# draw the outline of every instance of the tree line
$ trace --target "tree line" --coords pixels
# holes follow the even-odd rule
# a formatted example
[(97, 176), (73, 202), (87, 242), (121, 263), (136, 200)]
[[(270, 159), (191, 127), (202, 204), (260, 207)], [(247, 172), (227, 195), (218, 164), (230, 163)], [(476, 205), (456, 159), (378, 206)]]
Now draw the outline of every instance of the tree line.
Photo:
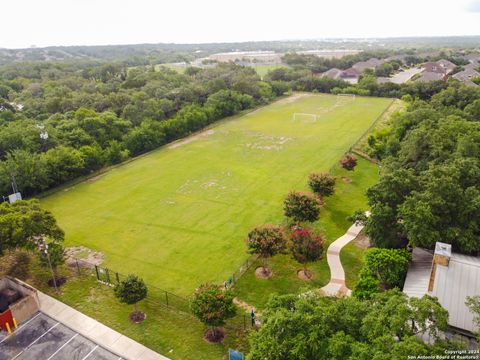
[(105, 64), (97, 66), (77, 68), (70, 64), (54, 63), (37, 63), (20, 67), (0, 68), (0, 194), (11, 194), (11, 176), (15, 176), (19, 188), (24, 195), (30, 196), (96, 170), (150, 150), (199, 130), (219, 119), (270, 101), (277, 96), (269, 83), (261, 81), (253, 69), (230, 64), (222, 64), (210, 69), (188, 68), (184, 75), (166, 68), (142, 67), (128, 69), (118, 64)]

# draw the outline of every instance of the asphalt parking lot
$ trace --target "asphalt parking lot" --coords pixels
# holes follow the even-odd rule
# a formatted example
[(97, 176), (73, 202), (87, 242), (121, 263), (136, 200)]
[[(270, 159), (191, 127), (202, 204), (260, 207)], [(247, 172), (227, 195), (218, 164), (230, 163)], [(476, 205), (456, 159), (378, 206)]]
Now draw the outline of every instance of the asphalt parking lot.
[(21, 325), (11, 336), (0, 335), (0, 360), (11, 360), (15, 359), (38, 360), (121, 360), (121, 357), (110, 352), (100, 346), (46, 315), (42, 313), (38, 313)]

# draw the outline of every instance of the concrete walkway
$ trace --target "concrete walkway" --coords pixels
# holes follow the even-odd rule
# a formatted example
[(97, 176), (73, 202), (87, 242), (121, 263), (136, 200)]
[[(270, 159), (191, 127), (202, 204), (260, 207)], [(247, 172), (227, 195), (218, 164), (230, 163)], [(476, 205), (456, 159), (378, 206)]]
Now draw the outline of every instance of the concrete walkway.
[(357, 237), (360, 232), (363, 228), (363, 226), (354, 224), (348, 230), (345, 234), (330, 244), (330, 245), (327, 251), (327, 260), (331, 274), (330, 282), (320, 290), (327, 296), (351, 296), (351, 290), (347, 288), (345, 281), (345, 273), (340, 260), (340, 253), (342, 248)]
[(39, 291), (38, 295), (40, 303), (40, 311), (57, 321), (65, 325), (108, 350), (117, 354), (124, 359), (135, 360), (141, 359), (144, 360), (169, 360), (169, 359), (151, 350), (137, 342), (121, 334), (93, 319), (63, 303)]

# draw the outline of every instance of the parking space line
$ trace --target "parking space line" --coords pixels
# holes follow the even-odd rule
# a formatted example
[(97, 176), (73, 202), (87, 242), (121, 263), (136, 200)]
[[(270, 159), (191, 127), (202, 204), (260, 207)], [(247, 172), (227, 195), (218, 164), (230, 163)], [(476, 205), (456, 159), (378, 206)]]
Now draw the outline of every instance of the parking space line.
[(54, 328), (60, 324), (58, 321), (56, 324), (51, 327), (44, 333), (35, 340), (21, 351), (21, 352), (11, 359), (12, 360), (16, 359), (19, 356), (24, 352), (27, 350), (34, 344), (44, 336), (48, 333)]
[[(42, 314), (42, 313), (39, 312), (39, 313), (29, 320), (28, 321), (24, 323), (16, 329), (13, 331), (16, 332), (18, 331), (27, 325), (29, 323)], [(7, 337), (0, 341), (0, 345), (2, 343), (10, 337), (11, 336), (7, 336)]]
[(77, 333), (75, 334), (64, 344), (53, 354), (46, 360), (49, 360), (51, 359), (59, 352), (79, 334)]
[(100, 345), (96, 345), (82, 360), (84, 360), (88, 358), (99, 346)]

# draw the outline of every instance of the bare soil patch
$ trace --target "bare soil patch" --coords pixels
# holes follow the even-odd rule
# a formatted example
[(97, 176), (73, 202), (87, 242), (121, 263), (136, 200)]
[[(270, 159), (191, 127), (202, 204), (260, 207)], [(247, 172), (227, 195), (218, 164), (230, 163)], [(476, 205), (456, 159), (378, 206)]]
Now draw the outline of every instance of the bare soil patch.
[(197, 140), (214, 134), (215, 132), (214, 130), (210, 129), (193, 136), (191, 136), (183, 140), (176, 142), (168, 147), (170, 149), (174, 149), (192, 142)]
[(311, 94), (303, 93), (296, 93), (284, 99), (278, 101), (277, 103), (282, 104), (287, 104), (292, 103), (302, 98), (306, 97), (311, 96)]
[(313, 279), (314, 278), (314, 274), (312, 271), (308, 270), (307, 270), (302, 269), (297, 271), (297, 275), (301, 280), (305, 280), (308, 281)]
[(133, 312), (129, 314), (129, 320), (132, 322), (137, 324), (143, 322), (146, 318), (146, 314), (140, 311), (133, 311)]
[(69, 247), (65, 249), (66, 262), (67, 266), (72, 267), (76, 267), (78, 261), (78, 266), (88, 267), (92, 268), (96, 265), (100, 265), (104, 260), (105, 255), (101, 252), (95, 251), (84, 246), (79, 246), (75, 247)]
[(270, 269), (260, 266), (255, 269), (255, 274), (257, 278), (263, 279), (267, 279), (273, 276), (273, 271)]
[(362, 232), (354, 239), (353, 244), (354, 242), (355, 246), (361, 249), (367, 249), (371, 247), (371, 245), (369, 237), (367, 236)]
[(210, 343), (222, 343), (225, 337), (225, 333), (223, 329), (221, 328), (217, 328), (214, 330), (210, 328), (205, 332), (204, 336), (204, 340)]
[(341, 178), (343, 182), (348, 184), (352, 183), (352, 179), (346, 176), (344, 176)]
[(87, 181), (90, 182), (94, 182), (98, 180), (104, 176), (106, 174), (101, 174), (96, 176), (95, 176), (88, 179)]
[(55, 287), (55, 285), (56, 282), (56, 286), (59, 287), (63, 285), (67, 282), (67, 279), (64, 277), (55, 277), (55, 282), (54, 284), (54, 282), (53, 278), (49, 279), (48, 282), (49, 287)]

